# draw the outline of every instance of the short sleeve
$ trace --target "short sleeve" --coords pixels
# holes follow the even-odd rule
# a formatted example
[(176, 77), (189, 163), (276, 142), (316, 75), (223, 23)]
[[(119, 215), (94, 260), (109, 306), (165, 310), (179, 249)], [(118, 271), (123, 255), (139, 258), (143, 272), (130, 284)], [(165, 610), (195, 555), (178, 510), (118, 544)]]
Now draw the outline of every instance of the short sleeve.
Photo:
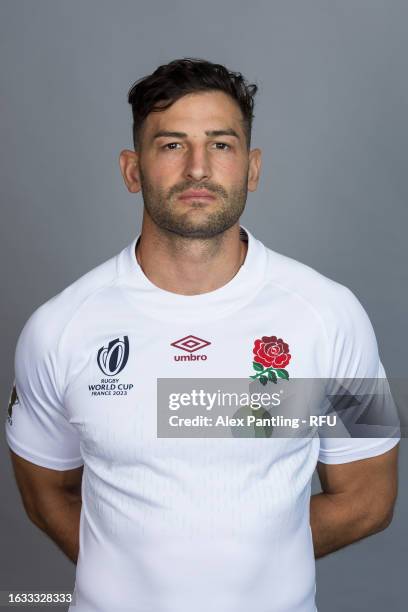
[[(354, 395), (359, 398), (359, 410), (362, 415), (364, 407), (362, 398), (370, 397), (366, 389), (372, 389), (371, 396), (380, 398), (383, 421), (391, 426), (378, 428), (382, 437), (376, 437), (372, 433), (364, 437), (355, 437), (356, 433), (350, 436), (348, 430), (344, 427), (344, 437), (320, 437), (320, 446), (318, 461), (329, 464), (344, 463), (379, 455), (393, 448), (400, 441), (400, 432), (398, 414), (388, 383), (383, 365), (380, 359), (376, 337), (370, 319), (356, 296), (346, 287), (339, 285), (335, 314), (329, 323), (328, 332), (329, 339), (330, 375), (329, 383), (349, 381), (354, 394), (355, 389), (362, 388), (361, 395)], [(366, 401), (365, 418), (369, 420), (369, 411), (374, 403)], [(360, 431), (356, 425), (354, 432)], [(342, 413), (346, 420), (347, 414)], [(372, 426), (371, 431), (377, 431)], [(352, 402), (349, 403), (352, 410)], [(386, 430), (386, 435), (382, 434)]]
[(80, 449), (79, 433), (69, 421), (65, 412), (58, 383), (58, 372), (61, 364), (57, 357), (58, 336), (55, 332), (55, 327), (50, 319), (51, 314), (46, 304), (35, 311), (27, 321), (17, 341), (14, 364), (15, 379), (11, 394), (5, 423), (7, 444), (15, 453), (31, 462), (44, 467), (57, 470), (67, 470), (83, 465)]

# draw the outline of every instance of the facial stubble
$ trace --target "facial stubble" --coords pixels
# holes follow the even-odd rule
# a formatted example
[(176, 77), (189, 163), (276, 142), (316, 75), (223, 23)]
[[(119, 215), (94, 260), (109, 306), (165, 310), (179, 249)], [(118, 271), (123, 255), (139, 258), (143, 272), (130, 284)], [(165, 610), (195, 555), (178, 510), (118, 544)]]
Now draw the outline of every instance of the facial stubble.
[[(187, 182), (175, 186), (167, 192), (155, 186), (148, 181), (139, 167), (142, 194), (145, 209), (155, 224), (162, 229), (176, 234), (183, 237), (206, 239), (211, 238), (225, 231), (234, 225), (240, 219), (245, 207), (248, 190), (248, 173), (241, 185), (235, 187), (228, 192), (220, 186), (201, 181), (198, 185)], [(181, 193), (189, 189), (206, 189), (217, 199), (204, 203), (199, 200), (189, 200), (188, 209), (182, 211), (177, 199)], [(197, 215), (195, 209), (203, 209)]]

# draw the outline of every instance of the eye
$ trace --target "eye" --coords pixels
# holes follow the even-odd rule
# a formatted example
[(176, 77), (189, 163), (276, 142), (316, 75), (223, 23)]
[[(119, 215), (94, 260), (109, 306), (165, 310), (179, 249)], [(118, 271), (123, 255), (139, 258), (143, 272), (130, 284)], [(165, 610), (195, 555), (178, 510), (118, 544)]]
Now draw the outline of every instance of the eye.
[[(226, 144), (228, 143), (219, 142), (214, 143), (217, 145), (222, 145), (220, 146), (227, 147), (229, 149), (231, 148), (230, 145)], [(223, 149), (221, 150), (225, 150), (227, 149)]]
[[(165, 144), (162, 148), (165, 149), (168, 147), (170, 147), (172, 145), (177, 145), (181, 143), (172, 142), (170, 143)], [(173, 150), (175, 149), (171, 149), (169, 150)]]

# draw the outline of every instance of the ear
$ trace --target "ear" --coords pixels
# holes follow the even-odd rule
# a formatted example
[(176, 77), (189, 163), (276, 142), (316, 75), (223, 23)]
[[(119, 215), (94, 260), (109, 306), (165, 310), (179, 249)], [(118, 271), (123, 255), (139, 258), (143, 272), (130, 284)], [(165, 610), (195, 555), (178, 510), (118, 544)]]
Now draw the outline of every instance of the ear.
[(141, 187), (139, 167), (139, 156), (138, 152), (131, 150), (122, 150), (119, 157), (119, 162), (122, 175), (127, 188), (132, 193), (136, 193), (140, 191)]
[(257, 148), (250, 151), (249, 156), (248, 186), (248, 191), (256, 191), (260, 176), (261, 164), (261, 156), (262, 154), (261, 149)]

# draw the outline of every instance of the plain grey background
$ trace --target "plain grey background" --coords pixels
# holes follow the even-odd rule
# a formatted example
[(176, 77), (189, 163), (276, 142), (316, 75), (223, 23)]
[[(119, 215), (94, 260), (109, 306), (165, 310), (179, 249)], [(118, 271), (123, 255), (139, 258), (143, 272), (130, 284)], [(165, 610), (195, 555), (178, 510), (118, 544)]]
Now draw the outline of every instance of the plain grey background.
[[(131, 83), (172, 59), (189, 56), (222, 63), (258, 84), (252, 145), (263, 149), (263, 167), (259, 190), (249, 195), (242, 223), (269, 247), (301, 261), (352, 289), (364, 306), (376, 331), (382, 360), (389, 377), (406, 376), (407, 246), (407, 108), (408, 2), (394, 0), (222, 1), (193, 2), (185, 0), (139, 2), (88, 0), (1, 0), (0, 9), (1, 262), (2, 280), (1, 323), (1, 401), (6, 408), (13, 377), (13, 357), (16, 340), (24, 323), (34, 309), (90, 269), (115, 254), (131, 241), (141, 225), (142, 197), (128, 194), (119, 172), (118, 155), (123, 148), (131, 148), (131, 115), (126, 96)], [(400, 451), (400, 491), (394, 521), (386, 531), (317, 561), (317, 600), (319, 612), (405, 610), (408, 548), (406, 478), (408, 470), (407, 443), (403, 439)], [(73, 590), (74, 568), (54, 544), (27, 520), (13, 479), (4, 434), (1, 439), (0, 590)]]

